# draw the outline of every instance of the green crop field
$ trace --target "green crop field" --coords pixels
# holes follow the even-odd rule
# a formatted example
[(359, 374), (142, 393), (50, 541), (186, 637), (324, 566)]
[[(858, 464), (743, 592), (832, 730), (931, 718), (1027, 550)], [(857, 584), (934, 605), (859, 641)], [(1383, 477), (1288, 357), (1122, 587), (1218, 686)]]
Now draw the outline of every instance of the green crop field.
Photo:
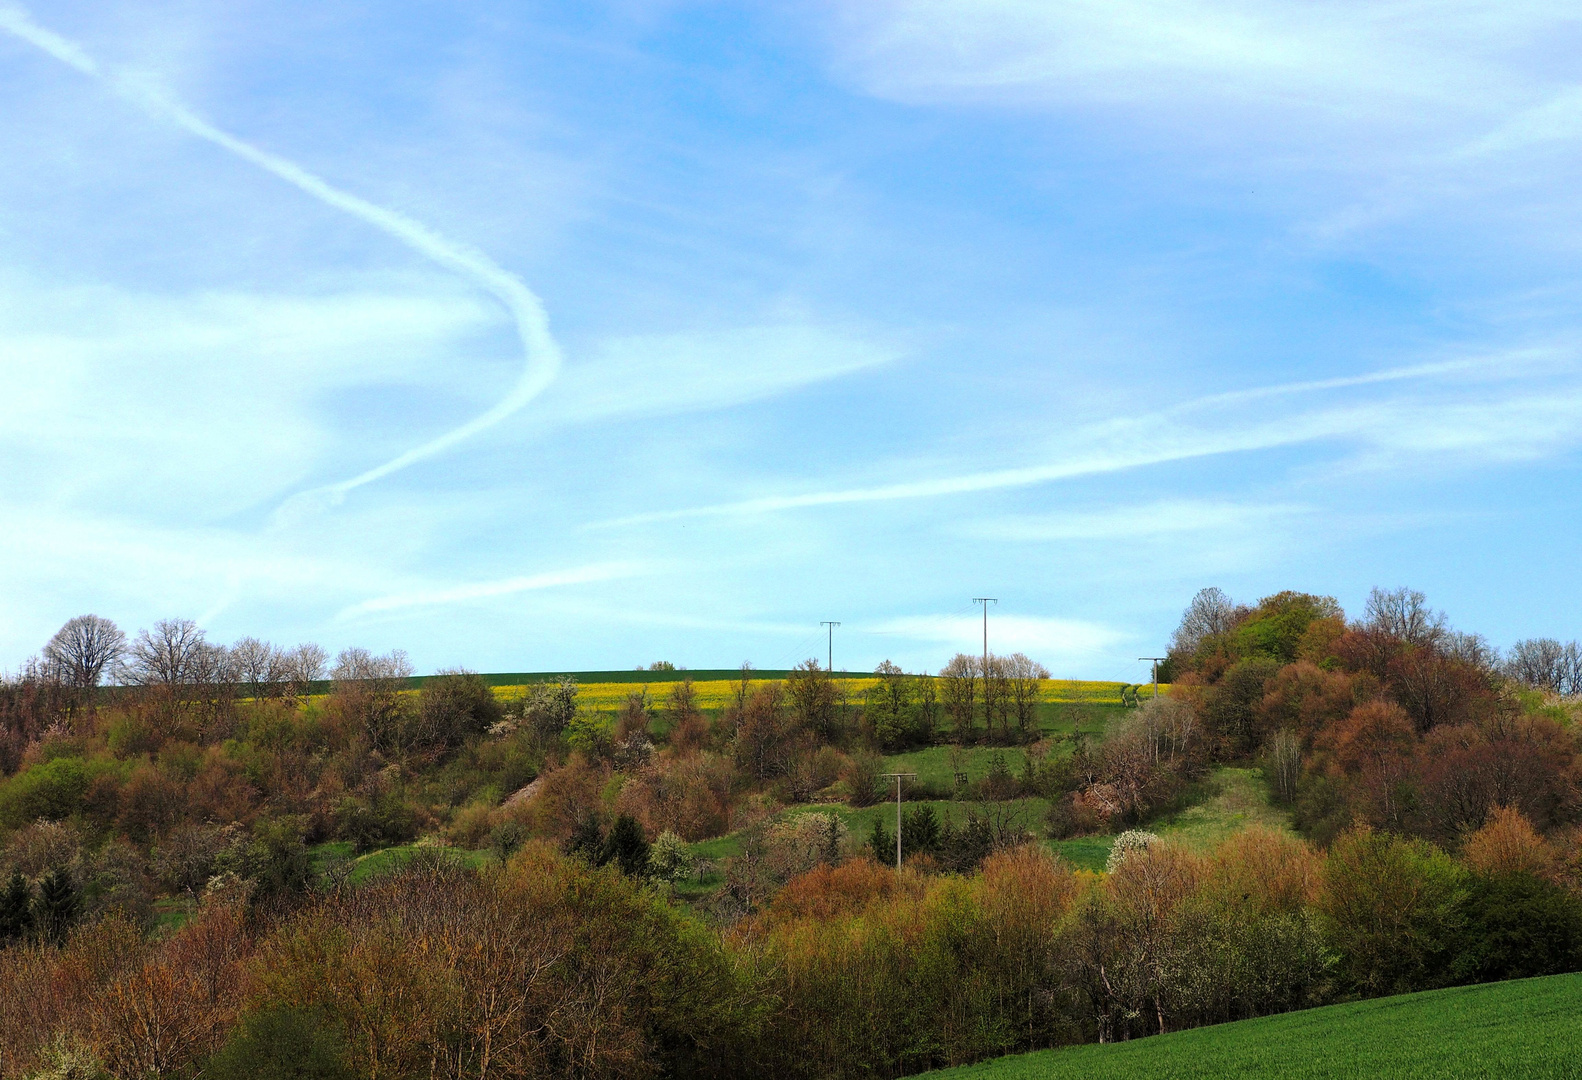
[(1231, 1077), (1307, 1080), (1378, 1077), (1394, 1080), (1439, 1080), (1480, 1077), (1514, 1080), (1582, 1077), (1582, 973), (1437, 991), (1320, 1008), (1104, 1046), (1085, 1046), (1009, 1057), (925, 1075), (942, 1080), (1188, 1080)]

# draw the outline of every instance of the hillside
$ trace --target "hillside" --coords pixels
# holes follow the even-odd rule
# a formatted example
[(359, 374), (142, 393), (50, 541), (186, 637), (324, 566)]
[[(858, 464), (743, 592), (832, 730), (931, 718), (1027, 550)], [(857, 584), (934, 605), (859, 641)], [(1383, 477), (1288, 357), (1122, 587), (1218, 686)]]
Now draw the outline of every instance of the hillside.
[(937, 1080), (1193, 1080), (1197, 1078), (1254, 1077), (1287, 1080), (1373, 1076), (1403, 1080), (1498, 1076), (1503, 1080), (1582, 1076), (1582, 973), (1428, 992), (1307, 1010), (1104, 1046), (1085, 1046), (1006, 1057), (970, 1066), (924, 1074)]

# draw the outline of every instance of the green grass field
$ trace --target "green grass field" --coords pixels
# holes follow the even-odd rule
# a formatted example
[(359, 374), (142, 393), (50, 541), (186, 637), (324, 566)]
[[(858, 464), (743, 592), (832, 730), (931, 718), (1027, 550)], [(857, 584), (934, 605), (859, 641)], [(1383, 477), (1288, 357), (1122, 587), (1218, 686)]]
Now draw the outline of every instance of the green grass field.
[[(322, 873), (335, 863), (350, 860), (351, 866), (347, 879), (351, 884), (361, 884), (383, 872), (397, 867), (419, 850), (421, 844), (408, 844), (376, 849), (361, 855), (356, 855), (351, 844), (345, 841), (332, 841), (311, 847), (309, 854), (315, 872)], [(446, 852), (476, 867), (485, 863), (492, 857), (487, 851), (470, 851), (457, 848), (445, 848)]]
[(1014, 1056), (925, 1075), (943, 1080), (1187, 1080), (1234, 1077), (1306, 1080), (1379, 1077), (1394, 1080), (1439, 1080), (1483, 1077), (1511, 1080), (1582, 1077), (1582, 973), (1423, 993), (1303, 1011), (1104, 1046), (1086, 1046)]

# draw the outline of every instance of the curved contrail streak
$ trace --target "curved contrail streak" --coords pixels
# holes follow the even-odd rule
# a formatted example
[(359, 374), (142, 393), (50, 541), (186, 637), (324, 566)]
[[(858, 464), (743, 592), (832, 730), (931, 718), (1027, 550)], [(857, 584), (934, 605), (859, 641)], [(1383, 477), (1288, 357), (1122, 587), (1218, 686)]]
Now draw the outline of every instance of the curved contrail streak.
[(554, 380), (562, 363), (559, 348), (551, 334), (542, 301), (523, 282), (477, 250), (445, 238), (423, 224), (337, 188), (285, 158), (256, 147), (208, 123), (183, 104), (152, 87), (104, 69), (76, 43), (37, 24), (26, 10), (0, 0), (0, 28), (102, 83), (151, 114), (165, 118), (194, 135), (278, 177), (325, 204), (359, 218), (435, 262), (470, 279), (497, 298), (511, 312), (524, 350), (524, 370), (511, 391), (491, 408), (467, 422), (354, 477), (291, 498), (285, 505), (299, 504), (302, 500), (338, 502), (347, 492), (434, 455), (500, 422), (532, 400)]

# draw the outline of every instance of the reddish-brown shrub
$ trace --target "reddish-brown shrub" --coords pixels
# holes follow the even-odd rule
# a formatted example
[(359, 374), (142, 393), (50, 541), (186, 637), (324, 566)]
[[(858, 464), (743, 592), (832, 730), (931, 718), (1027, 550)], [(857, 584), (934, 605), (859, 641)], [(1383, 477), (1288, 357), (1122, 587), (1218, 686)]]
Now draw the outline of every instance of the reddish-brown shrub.
[(1557, 868), (1555, 854), (1518, 809), (1511, 807), (1497, 807), (1489, 812), (1487, 824), (1467, 838), (1462, 854), (1463, 862), (1474, 872), (1493, 877), (1519, 873), (1549, 877)]

